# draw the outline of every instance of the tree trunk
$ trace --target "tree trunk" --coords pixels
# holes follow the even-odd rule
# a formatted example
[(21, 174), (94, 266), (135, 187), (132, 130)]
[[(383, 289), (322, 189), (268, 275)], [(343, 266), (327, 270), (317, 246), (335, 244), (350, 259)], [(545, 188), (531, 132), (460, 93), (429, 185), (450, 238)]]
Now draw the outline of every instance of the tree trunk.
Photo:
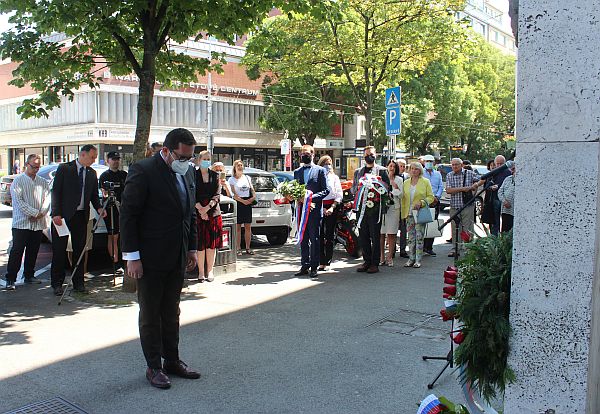
[(144, 158), (148, 144), (150, 132), (153, 109), (153, 103), (155, 80), (155, 74), (153, 70), (152, 73), (144, 73), (144, 77), (140, 77), (138, 102), (137, 109), (137, 117), (135, 137), (133, 151), (133, 160), (137, 161)]

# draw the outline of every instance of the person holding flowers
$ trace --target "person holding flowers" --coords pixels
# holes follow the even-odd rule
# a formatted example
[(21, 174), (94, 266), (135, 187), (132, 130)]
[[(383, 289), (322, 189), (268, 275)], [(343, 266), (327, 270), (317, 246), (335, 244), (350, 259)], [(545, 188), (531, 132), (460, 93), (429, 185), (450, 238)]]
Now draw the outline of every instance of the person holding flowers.
[(297, 197), (298, 211), (296, 217), (298, 224), (298, 231), (297, 240), (300, 245), (301, 251), (301, 268), (294, 276), (310, 275), (311, 279), (317, 278), (317, 270), (320, 260), (320, 231), (322, 215), (322, 207), (323, 199), (328, 195), (330, 191), (327, 184), (327, 171), (322, 167), (318, 166), (313, 163), (314, 153), (314, 148), (310, 145), (303, 145), (300, 154), (300, 159), (303, 165), (294, 171), (294, 178), (299, 184), (304, 185), (306, 190), (304, 196)]
[(357, 226), (359, 230), (359, 241), (363, 254), (363, 264), (358, 267), (356, 272), (377, 273), (380, 256), (380, 239), (382, 219), (387, 210), (389, 201), (388, 191), (390, 187), (390, 180), (385, 167), (376, 164), (376, 150), (372, 145), (364, 148), (364, 157), (365, 165), (354, 173), (352, 192), (355, 196), (354, 209), (357, 213)]
[(417, 268), (421, 268), (421, 259), (423, 255), (425, 224), (416, 224), (413, 211), (417, 211), (422, 208), (429, 208), (429, 206), (434, 200), (431, 184), (428, 179), (423, 177), (423, 166), (418, 162), (412, 162), (409, 170), (410, 178), (404, 182), (403, 188), (402, 205), (402, 218), (406, 220), (409, 250), (409, 259), (404, 266)]

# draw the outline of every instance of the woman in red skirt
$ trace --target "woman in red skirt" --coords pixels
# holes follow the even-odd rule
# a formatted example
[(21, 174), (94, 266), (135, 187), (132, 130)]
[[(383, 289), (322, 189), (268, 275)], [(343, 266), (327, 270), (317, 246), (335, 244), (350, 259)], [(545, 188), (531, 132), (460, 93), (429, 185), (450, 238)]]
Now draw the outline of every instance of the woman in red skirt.
[(214, 279), (213, 269), (216, 255), (216, 249), (222, 248), (222, 219), (219, 204), (222, 189), (218, 174), (210, 169), (211, 163), (211, 156), (210, 152), (205, 150), (200, 153), (198, 159), (198, 163), (199, 169), (196, 170), (196, 190), (197, 230), (198, 241), (197, 252), (198, 258), (199, 280), (201, 282), (207, 281), (212, 282)]

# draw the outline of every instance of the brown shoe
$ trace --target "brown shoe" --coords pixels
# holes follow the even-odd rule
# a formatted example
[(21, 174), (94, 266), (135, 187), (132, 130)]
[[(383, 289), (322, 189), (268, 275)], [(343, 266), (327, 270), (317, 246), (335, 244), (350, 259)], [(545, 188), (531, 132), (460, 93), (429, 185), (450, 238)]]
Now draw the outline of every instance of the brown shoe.
[(370, 274), (371, 274), (379, 272), (379, 270), (378, 266), (372, 265), (365, 271)]
[(167, 389), (171, 387), (171, 383), (169, 378), (161, 369), (157, 369), (147, 368), (146, 373), (146, 377), (152, 386), (158, 388), (163, 389)]
[(363, 272), (367, 272), (368, 268), (369, 270), (370, 265), (364, 263), (356, 269), (356, 271), (361, 273)]
[(190, 379), (197, 379), (201, 377), (200, 373), (192, 370), (188, 368), (186, 364), (180, 360), (176, 361), (169, 362), (165, 361), (163, 365), (163, 369), (166, 373), (178, 376), (183, 378)]

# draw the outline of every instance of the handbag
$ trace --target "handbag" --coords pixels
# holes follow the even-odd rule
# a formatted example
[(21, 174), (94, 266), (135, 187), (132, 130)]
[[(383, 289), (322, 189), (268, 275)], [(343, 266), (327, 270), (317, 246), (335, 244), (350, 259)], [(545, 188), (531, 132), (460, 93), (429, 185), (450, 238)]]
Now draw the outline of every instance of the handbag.
[(432, 210), (435, 210), (428, 207), (430, 206), (426, 202), (426, 207), (423, 207), (418, 210), (414, 210), (412, 211), (415, 222), (415, 223), (420, 224), (425, 224), (433, 222), (436, 213), (432, 214)]
[[(473, 193), (469, 190), (470, 191), (464, 192), (462, 194), (463, 206), (468, 204), (474, 197)], [(466, 187), (466, 179), (467, 173), (465, 170), (463, 178), (463, 187)]]
[(424, 234), (424, 238), (431, 238), (442, 237), (442, 234), (443, 235), (441, 230), (439, 230), (439, 226), (443, 224), (445, 220), (441, 219), (438, 219), (426, 224), (426, 228)]

